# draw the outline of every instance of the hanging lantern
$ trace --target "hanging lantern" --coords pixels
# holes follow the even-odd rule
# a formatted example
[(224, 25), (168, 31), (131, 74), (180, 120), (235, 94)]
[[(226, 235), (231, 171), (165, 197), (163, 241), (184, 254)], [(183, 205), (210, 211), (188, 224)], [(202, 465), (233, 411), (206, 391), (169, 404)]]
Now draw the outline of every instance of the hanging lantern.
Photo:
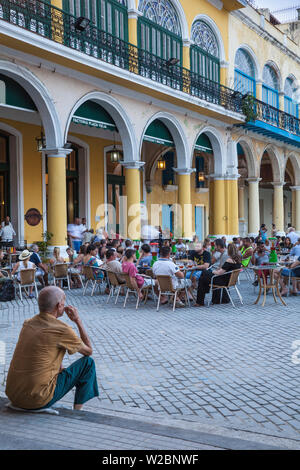
[(204, 182), (205, 180), (205, 176), (204, 172), (199, 172), (198, 175), (198, 182)]
[(122, 159), (123, 154), (114, 146), (113, 150), (109, 151), (108, 154), (110, 155), (110, 159), (112, 163), (119, 163)]
[(162, 158), (158, 160), (157, 168), (161, 170), (165, 170), (166, 168), (166, 163), (164, 159)]
[(46, 149), (46, 141), (45, 136), (43, 132), (43, 129), (41, 129), (41, 133), (40, 136), (35, 138), (37, 147), (37, 151), (41, 152), (45, 147)]

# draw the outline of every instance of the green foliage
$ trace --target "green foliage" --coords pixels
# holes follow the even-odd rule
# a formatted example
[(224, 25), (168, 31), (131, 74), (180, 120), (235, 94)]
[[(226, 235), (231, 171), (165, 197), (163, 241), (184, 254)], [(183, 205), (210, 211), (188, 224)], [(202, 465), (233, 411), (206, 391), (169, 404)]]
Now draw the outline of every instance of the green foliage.
[(256, 104), (256, 100), (254, 96), (250, 94), (248, 94), (243, 98), (242, 103), (242, 111), (243, 113), (246, 117), (246, 122), (255, 121), (257, 117)]
[(50, 241), (53, 236), (53, 234), (47, 231), (43, 233), (42, 234), (42, 241), (39, 241), (35, 242), (37, 246), (38, 244), (40, 255), (43, 261), (46, 261), (49, 255), (48, 248), (50, 244)]

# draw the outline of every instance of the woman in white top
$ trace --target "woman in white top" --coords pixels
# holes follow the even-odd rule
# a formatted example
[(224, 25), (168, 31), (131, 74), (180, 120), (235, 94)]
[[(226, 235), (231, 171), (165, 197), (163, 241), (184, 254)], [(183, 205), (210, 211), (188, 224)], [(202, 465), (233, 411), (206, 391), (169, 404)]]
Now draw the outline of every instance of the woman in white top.
[[(29, 261), (31, 254), (28, 250), (24, 250), (19, 257), (20, 261), (15, 264), (12, 271), (12, 276), (17, 273), (17, 278), (19, 282), (20, 280), (20, 271), (27, 269), (36, 269), (36, 265), (33, 263)], [(33, 287), (32, 285), (29, 289), (29, 298), (33, 298), (34, 296), (33, 291), (32, 293)]]

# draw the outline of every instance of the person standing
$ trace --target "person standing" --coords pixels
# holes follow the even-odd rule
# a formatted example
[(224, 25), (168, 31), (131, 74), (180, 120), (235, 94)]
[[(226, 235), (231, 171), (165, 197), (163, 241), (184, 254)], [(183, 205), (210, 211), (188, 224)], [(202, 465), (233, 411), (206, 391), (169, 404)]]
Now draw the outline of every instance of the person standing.
[(67, 234), (70, 240), (70, 243), (73, 249), (77, 252), (79, 252), (80, 247), (82, 243), (83, 234), (86, 230), (86, 228), (82, 225), (81, 220), (81, 219), (77, 217), (75, 219), (73, 224), (69, 224), (67, 228)]
[(13, 238), (16, 234), (13, 228), (13, 227), (7, 218), (6, 219), (4, 224), (5, 225), (1, 227), (0, 233), (2, 245), (11, 246), (13, 245)]
[[(95, 365), (92, 357), (92, 346), (76, 308), (71, 306), (65, 307), (66, 296), (60, 288), (53, 286), (49, 286), (41, 290), (38, 300), (39, 314), (24, 322), (8, 372), (5, 392), (13, 407), (29, 410), (39, 410), (49, 408), (75, 387), (74, 409), (81, 410), (84, 403), (93, 398), (99, 396)], [(78, 352), (84, 356), (72, 364), (67, 368), (63, 368), (62, 362), (66, 352), (71, 355)], [(80, 339), (71, 327), (58, 319), (66, 313), (70, 320), (78, 327)]]

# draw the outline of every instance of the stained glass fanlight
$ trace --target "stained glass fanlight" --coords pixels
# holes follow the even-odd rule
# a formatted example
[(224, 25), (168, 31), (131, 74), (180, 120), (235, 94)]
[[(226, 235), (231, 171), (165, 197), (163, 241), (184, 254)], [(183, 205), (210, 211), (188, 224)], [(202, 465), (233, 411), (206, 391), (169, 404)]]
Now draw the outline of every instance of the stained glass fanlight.
[(264, 84), (276, 90), (280, 89), (279, 88), (279, 83), (278, 76), (274, 68), (269, 65), (265, 65), (263, 71), (263, 80)]
[(203, 21), (199, 20), (193, 23), (192, 29), (192, 33), (191, 38), (195, 44), (206, 52), (210, 54), (215, 57), (219, 57), (219, 49), (216, 37), (214, 33), (208, 24)]
[(171, 32), (179, 36), (181, 35), (181, 30), (180, 25), (177, 14), (172, 4), (169, 0), (139, 0), (139, 11), (143, 13), (144, 17), (161, 26)]
[(243, 49), (238, 49), (238, 50), (235, 57), (235, 67), (240, 71), (244, 73), (253, 78), (255, 77), (255, 71), (253, 62), (249, 54)]
[(287, 78), (285, 81), (285, 83), (284, 92), (286, 96), (292, 99), (293, 98), (293, 94), (295, 90), (296, 87), (294, 87), (293, 80), (291, 78)]

